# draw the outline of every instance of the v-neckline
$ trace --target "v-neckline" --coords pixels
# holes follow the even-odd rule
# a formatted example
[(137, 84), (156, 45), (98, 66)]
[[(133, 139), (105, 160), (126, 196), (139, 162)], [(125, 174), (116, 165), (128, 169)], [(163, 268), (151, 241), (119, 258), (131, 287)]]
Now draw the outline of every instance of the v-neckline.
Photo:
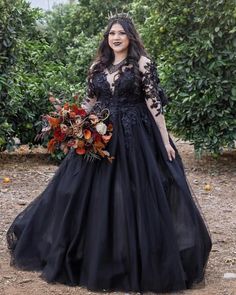
[[(104, 76), (104, 78), (107, 84), (109, 89), (112, 96), (114, 96), (116, 89), (116, 84), (120, 78), (121, 77), (121, 73), (118, 77), (114, 82), (110, 83), (108, 79), (108, 75), (114, 76), (112, 78), (112, 79), (119, 73), (118, 69), (114, 74), (115, 75), (109, 74), (109, 72), (107, 70), (102, 72)], [(114, 85), (112, 88), (112, 84), (114, 84)]]
[[(124, 74), (127, 70), (132, 69), (132, 67), (126, 66), (122, 72), (121, 70), (121, 72), (117, 79), (112, 83), (110, 83), (108, 79), (108, 75), (112, 75), (113, 74), (109, 74), (108, 70), (106, 68), (102, 73), (104, 76), (105, 82), (106, 82), (108, 87), (112, 97), (113, 96), (114, 96), (116, 90), (117, 84), (122, 76), (122, 74)], [(118, 70), (114, 73), (113, 78), (119, 73), (119, 70)], [(114, 82), (114, 87), (112, 87), (112, 85)]]

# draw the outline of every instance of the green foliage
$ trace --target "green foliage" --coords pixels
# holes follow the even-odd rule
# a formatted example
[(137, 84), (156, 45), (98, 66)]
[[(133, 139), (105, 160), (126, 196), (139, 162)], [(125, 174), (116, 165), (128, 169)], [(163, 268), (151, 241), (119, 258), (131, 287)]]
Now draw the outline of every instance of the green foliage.
[(225, 0), (211, 1), (199, 0), (195, 1), (191, 0), (165, 1), (137, 1), (133, 8), (138, 24), (143, 20), (143, 15), (139, 13), (141, 2), (143, 3), (146, 19), (143, 25), (141, 24), (141, 32), (150, 52), (158, 61), (162, 74), (162, 81), (172, 100), (168, 112), (168, 121), (171, 129), (178, 136), (193, 143), (197, 152), (208, 150), (216, 154), (224, 147), (233, 147), (236, 136), (236, 58), (236, 39), (235, 35), (236, 29), (236, 8), (234, 0)]
[(31, 27), (35, 17), (38, 15), (38, 10), (31, 10), (26, 2), (21, 0), (17, 0), (9, 2), (5, 0), (1, 0), (0, 3), (0, 69), (0, 150), (1, 150), (12, 145), (12, 137), (14, 133), (13, 123), (11, 119), (11, 110), (9, 104), (11, 99), (9, 96), (10, 89), (13, 88), (13, 82), (10, 74), (16, 62), (17, 49), (17, 43), (20, 37), (25, 34), (30, 35), (31, 33)]
[(108, 11), (122, 10), (131, 11), (149, 53), (157, 60), (162, 84), (172, 100), (167, 110), (168, 125), (176, 135), (192, 142), (199, 153), (205, 149), (217, 154), (223, 146), (232, 147), (236, 136), (236, 81), (235, 77), (236, 51), (236, 9), (234, 0), (167, 0), (150, 1), (152, 0), (114, 1), (82, 0), (75, 3), (55, 6), (53, 10), (46, 13), (39, 10), (30, 8), (28, 3), (24, 0), (16, 0), (10, 1), (0, 0), (0, 149), (9, 148), (14, 144), (14, 137), (19, 137), (22, 143), (33, 143), (39, 125), (40, 115), (49, 111), (48, 95), (50, 91), (57, 97), (66, 99), (79, 91), (81, 99), (85, 95), (87, 70), (94, 56), (107, 21), (106, 19)]

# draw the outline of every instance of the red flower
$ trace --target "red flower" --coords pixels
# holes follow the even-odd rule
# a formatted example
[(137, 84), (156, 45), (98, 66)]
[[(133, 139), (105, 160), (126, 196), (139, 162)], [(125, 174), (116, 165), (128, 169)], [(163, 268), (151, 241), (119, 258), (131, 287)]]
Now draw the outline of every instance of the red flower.
[(76, 113), (73, 111), (69, 113), (70, 118), (75, 118), (76, 117)]
[(83, 117), (87, 115), (86, 111), (82, 108), (78, 108), (78, 116), (79, 114), (82, 118)]
[(82, 155), (86, 153), (86, 150), (83, 148), (78, 147), (76, 150), (76, 153), (80, 155)]
[(59, 140), (57, 141), (62, 142), (65, 138), (66, 135), (64, 135), (66, 134), (61, 132), (61, 128), (59, 127), (55, 129), (53, 134), (56, 140)]
[(72, 111), (77, 115), (83, 116), (82, 117), (87, 115), (86, 111), (82, 108), (80, 108), (75, 104), (74, 103), (71, 107)]
[(93, 134), (94, 141), (99, 142), (97, 141), (101, 141), (102, 137), (99, 133), (97, 133), (97, 132)]
[(78, 114), (78, 106), (76, 104), (72, 104), (74, 105), (71, 105), (71, 110), (76, 113), (77, 116)]

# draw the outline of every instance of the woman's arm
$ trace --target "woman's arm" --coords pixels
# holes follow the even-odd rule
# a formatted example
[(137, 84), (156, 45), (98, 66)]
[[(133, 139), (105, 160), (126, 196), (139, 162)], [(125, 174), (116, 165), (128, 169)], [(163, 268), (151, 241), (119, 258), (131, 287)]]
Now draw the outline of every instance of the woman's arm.
[(175, 158), (175, 152), (171, 145), (170, 145), (168, 132), (166, 126), (165, 118), (163, 114), (163, 109), (159, 89), (159, 80), (155, 64), (148, 58), (144, 56), (142, 56), (139, 61), (139, 65), (142, 76), (142, 82), (146, 97), (145, 96), (147, 106), (152, 115), (160, 131), (162, 139), (164, 144), (170, 161)]

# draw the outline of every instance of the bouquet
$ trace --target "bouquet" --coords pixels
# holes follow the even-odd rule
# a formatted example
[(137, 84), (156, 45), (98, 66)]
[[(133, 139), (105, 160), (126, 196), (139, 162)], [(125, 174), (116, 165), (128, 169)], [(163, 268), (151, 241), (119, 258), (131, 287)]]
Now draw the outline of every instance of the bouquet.
[(49, 152), (53, 153), (57, 150), (62, 150), (64, 154), (67, 154), (71, 148), (74, 148), (76, 153), (83, 156), (90, 161), (97, 159), (107, 158), (111, 163), (114, 158), (106, 149), (106, 147), (112, 137), (113, 126), (109, 119), (110, 113), (107, 108), (102, 108), (98, 101), (89, 113), (77, 103), (63, 102), (52, 96), (49, 99), (54, 106), (55, 110), (46, 115), (42, 115), (42, 131), (36, 136), (36, 140), (44, 138), (47, 136), (49, 139), (47, 146)]

